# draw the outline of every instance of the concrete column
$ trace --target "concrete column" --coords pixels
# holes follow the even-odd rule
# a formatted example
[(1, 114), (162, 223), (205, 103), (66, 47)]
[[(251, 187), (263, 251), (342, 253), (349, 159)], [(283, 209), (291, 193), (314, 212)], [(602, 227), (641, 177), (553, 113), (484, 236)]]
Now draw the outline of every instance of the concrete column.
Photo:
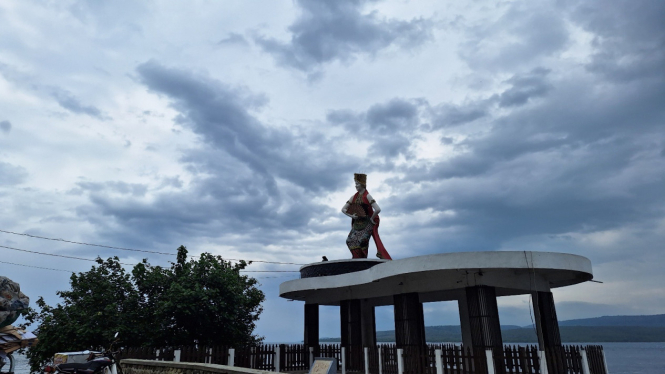
[(341, 346), (346, 348), (347, 369), (351, 370), (355, 370), (361, 367), (363, 358), (362, 349), (361, 304), (359, 300), (342, 300), (340, 303), (341, 340)]
[(375, 307), (369, 303), (367, 299), (361, 300), (361, 326), (362, 346), (365, 347), (372, 347), (372, 348), (376, 346), (376, 335), (375, 312)]
[[(494, 287), (486, 286), (474, 286), (465, 288), (467, 311), (471, 336), (471, 348), (476, 352), (481, 352), (489, 349), (493, 351), (495, 357), (503, 357), (503, 346), (496, 297), (496, 292)], [(496, 372), (503, 373), (503, 360), (495, 360), (494, 364)], [(465, 319), (461, 315), (461, 320)]]
[(315, 354), (318, 354), (319, 346), (319, 304), (305, 304), (304, 311), (305, 316), (304, 329), (304, 343), (305, 347), (313, 347), (315, 351)]
[(397, 348), (402, 350), (404, 354), (403, 362), (409, 372), (419, 373), (423, 372), (426, 365), (425, 356), (422, 354), (426, 348), (426, 344), (423, 309), (423, 305), (420, 303), (418, 293), (408, 293), (393, 295), (394, 304), (395, 326), (395, 335)]
[(420, 303), (418, 293), (409, 293), (405, 294), (393, 295), (394, 307), (396, 344), (398, 348), (413, 347), (424, 347), (426, 344), (423, 309), (422, 303)]
[(502, 341), (496, 296), (494, 287), (484, 286), (474, 286), (465, 288), (469, 324), (471, 332), (471, 344), (472, 348), (480, 348), (485, 349), (502, 348), (503, 345)]
[(559, 347), (562, 345), (559, 328), (553, 296), (552, 292), (547, 292), (539, 291), (532, 294), (532, 300), (536, 323), (536, 329), (538, 333), (538, 337), (540, 349), (542, 350), (546, 348)]

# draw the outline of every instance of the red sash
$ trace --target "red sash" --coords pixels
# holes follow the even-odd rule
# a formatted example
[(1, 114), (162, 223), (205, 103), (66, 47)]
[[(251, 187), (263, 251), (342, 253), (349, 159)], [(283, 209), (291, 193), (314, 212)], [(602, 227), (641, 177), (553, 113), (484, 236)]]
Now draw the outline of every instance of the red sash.
[[(372, 236), (377, 247), (377, 252), (381, 255), (382, 259), (388, 260), (392, 260), (391, 256), (389, 255), (382, 242), (379, 235), (378, 230), (380, 219), (378, 213), (374, 219), (376, 223), (373, 228)], [(362, 196), (362, 201), (369, 206), (369, 219), (374, 214), (373, 209), (367, 198), (368, 192), (369, 191), (365, 190)], [(352, 200), (353, 203), (357, 199), (358, 193), (356, 193)]]

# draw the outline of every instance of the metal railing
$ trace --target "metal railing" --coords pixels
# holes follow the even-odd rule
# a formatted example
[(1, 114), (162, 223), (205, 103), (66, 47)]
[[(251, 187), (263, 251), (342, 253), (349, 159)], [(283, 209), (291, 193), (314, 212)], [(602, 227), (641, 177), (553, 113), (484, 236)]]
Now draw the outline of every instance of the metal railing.
[(505, 345), (502, 349), (488, 350), (464, 348), (460, 345), (450, 344), (429, 344), (423, 347), (406, 347), (402, 349), (393, 344), (382, 344), (372, 347), (343, 347), (338, 344), (322, 344), (317, 347), (307, 347), (302, 344), (260, 344), (253, 346), (236, 349), (224, 346), (151, 347), (123, 348), (118, 355), (119, 359), (130, 358), (167, 361), (208, 363), (279, 372), (307, 371), (316, 357), (328, 357), (337, 359), (337, 370), (343, 373), (382, 374), (580, 374), (607, 374), (603, 349), (600, 345), (576, 346), (565, 346), (547, 349), (540, 351), (537, 346), (525, 346)]

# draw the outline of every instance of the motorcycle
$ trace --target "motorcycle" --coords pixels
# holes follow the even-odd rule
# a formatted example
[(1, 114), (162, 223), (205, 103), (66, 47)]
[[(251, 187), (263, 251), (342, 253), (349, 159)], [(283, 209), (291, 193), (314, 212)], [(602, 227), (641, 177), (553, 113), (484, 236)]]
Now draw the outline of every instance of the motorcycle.
[[(0, 374), (14, 374), (15, 366), (15, 361), (13, 355), (10, 353), (5, 353), (4, 351), (0, 351)], [(9, 370), (7, 371), (2, 371), (2, 369), (8, 362), (9, 364)]]
[(64, 363), (56, 364), (53, 366), (46, 366), (44, 370), (45, 373), (75, 374), (123, 374), (114, 356), (119, 353), (112, 350), (113, 346), (118, 340), (118, 333), (115, 334), (115, 339), (110, 346), (105, 352), (90, 352), (86, 362), (80, 363)]

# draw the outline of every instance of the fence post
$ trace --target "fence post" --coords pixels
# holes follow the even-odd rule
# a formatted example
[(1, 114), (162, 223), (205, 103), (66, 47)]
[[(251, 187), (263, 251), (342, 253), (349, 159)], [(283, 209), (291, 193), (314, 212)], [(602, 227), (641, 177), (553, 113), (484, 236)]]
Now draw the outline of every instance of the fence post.
[(401, 349), (397, 349), (397, 358), (398, 374), (403, 374), (404, 372), (403, 350), (403, 349), (399, 348)]
[(365, 374), (369, 374), (369, 356), (368, 347), (364, 347), (364, 354), (365, 370)]
[(341, 352), (342, 370), (342, 374), (346, 374), (346, 347), (341, 347)]
[(496, 374), (494, 362), (493, 351), (492, 349), (485, 349), (486, 357), (488, 374)]
[(174, 357), (173, 361), (176, 362), (180, 362), (181, 358), (181, 351), (179, 348), (178, 350), (174, 350)]
[(274, 360), (275, 372), (280, 372), (280, 363), (281, 365), (280, 358), (281, 360), (280, 351), (280, 347), (281, 346), (277, 345), (275, 347), (275, 358)]
[(315, 347), (312, 346), (308, 347), (309, 355), (309, 367), (311, 368), (314, 362), (314, 348)]
[(589, 365), (587, 353), (585, 349), (583, 348), (581, 349), (580, 349), (582, 361), (582, 374), (590, 374), (590, 370)]
[(539, 360), (540, 364), (540, 373), (543, 374), (549, 374), (548, 372), (547, 361), (545, 351), (538, 351)]
[(378, 366), (379, 374), (383, 374), (383, 356), (382, 354), (383, 348), (384, 347), (380, 346), (378, 348)]
[(443, 367), (442, 354), (442, 350), (440, 349), (436, 349), (435, 352), (435, 360), (436, 370), (436, 374), (443, 374)]
[(229, 357), (228, 358), (228, 366), (234, 366), (235, 356), (235, 349), (233, 348), (229, 348), (228, 353)]

